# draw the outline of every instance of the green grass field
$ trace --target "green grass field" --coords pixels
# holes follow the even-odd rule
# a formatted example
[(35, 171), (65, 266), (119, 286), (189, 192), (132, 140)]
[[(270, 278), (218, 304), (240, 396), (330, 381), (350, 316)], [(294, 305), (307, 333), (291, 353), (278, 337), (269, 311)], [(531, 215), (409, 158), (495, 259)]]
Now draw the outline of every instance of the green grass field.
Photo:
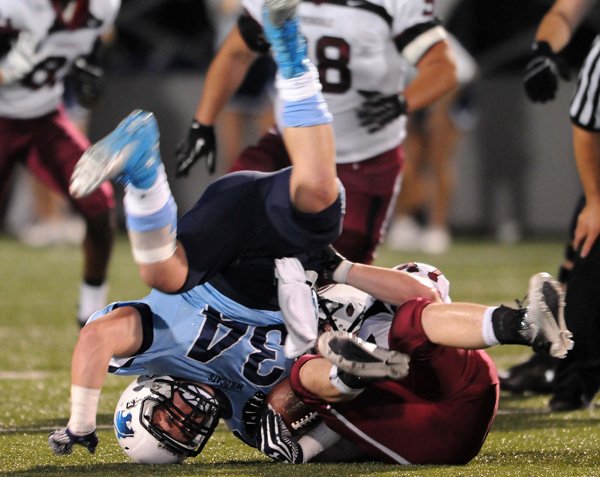
[[(129, 463), (117, 444), (110, 423), (117, 398), (130, 379), (110, 376), (102, 395), (98, 417), (100, 445), (94, 456), (80, 447), (69, 457), (54, 457), (46, 446), (48, 431), (67, 422), (70, 358), (78, 331), (74, 318), (81, 263), (79, 248), (29, 249), (8, 238), (0, 238), (0, 261), (3, 271), (0, 298), (0, 475), (22, 476), (78, 475), (101, 476), (125, 475), (184, 476), (369, 476), (600, 476), (600, 417), (596, 409), (562, 414), (550, 413), (545, 410), (548, 397), (522, 397), (502, 396), (499, 415), (479, 456), (465, 467), (400, 467), (375, 463), (289, 466), (272, 463), (255, 450), (244, 445), (220, 426), (200, 457), (175, 466), (141, 466)], [(452, 283), (451, 294), (454, 300), (510, 305), (525, 295), (529, 276), (539, 270), (554, 273), (562, 254), (562, 242), (529, 242), (510, 247), (488, 242), (459, 240), (446, 255), (433, 258), (417, 254), (410, 256), (381, 251), (378, 265), (391, 265), (409, 260), (426, 261), (443, 270)], [(110, 267), (111, 300), (140, 298), (148, 291), (138, 277), (125, 238), (120, 238)], [(490, 351), (500, 370), (529, 356), (527, 348), (512, 346)], [(398, 433), (410, 434), (410, 429), (398, 429)]]

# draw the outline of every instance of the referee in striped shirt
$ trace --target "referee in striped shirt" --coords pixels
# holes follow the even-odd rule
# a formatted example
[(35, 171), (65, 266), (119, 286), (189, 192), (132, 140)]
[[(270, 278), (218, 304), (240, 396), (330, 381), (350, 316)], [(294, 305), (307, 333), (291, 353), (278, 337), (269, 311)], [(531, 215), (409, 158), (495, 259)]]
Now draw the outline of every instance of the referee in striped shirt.
[[(571, 271), (561, 270), (564, 282), (567, 286), (565, 315), (568, 327), (574, 334), (575, 347), (558, 366), (554, 380), (554, 392), (549, 404), (552, 411), (569, 411), (588, 407), (600, 388), (600, 246), (597, 239), (600, 231), (600, 34), (592, 44), (579, 75), (577, 86), (571, 101), (570, 110), (573, 132), (574, 155), (584, 194), (576, 209), (571, 228), (572, 240), (569, 246), (573, 265)], [(530, 60), (525, 70), (524, 83), (526, 94), (534, 102), (545, 102), (554, 99), (560, 78), (568, 79), (568, 71), (557, 54), (565, 48), (586, 16), (596, 4), (596, 0), (556, 0), (542, 20), (537, 30)]]

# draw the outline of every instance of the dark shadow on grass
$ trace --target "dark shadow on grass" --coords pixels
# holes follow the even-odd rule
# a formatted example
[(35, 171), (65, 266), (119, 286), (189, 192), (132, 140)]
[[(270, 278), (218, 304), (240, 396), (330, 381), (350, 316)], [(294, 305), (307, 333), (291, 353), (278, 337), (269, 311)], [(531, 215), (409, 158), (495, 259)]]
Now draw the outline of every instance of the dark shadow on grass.
[(551, 413), (547, 412), (533, 413), (525, 411), (521, 413), (517, 412), (513, 414), (503, 414), (497, 416), (493, 425), (492, 431), (519, 431), (539, 429), (572, 429), (586, 427), (598, 427), (600, 424), (600, 416), (590, 416), (589, 411), (580, 411), (572, 413)]
[(518, 462), (529, 463), (536, 462), (546, 467), (553, 465), (557, 465), (575, 468), (579, 467), (583, 468), (594, 467), (598, 465), (596, 455), (588, 450), (579, 450), (567, 449), (559, 450), (542, 449), (533, 451), (515, 451), (507, 450), (478, 456), (477, 461), (480, 464), (493, 465), (497, 464), (501, 465), (506, 462)]
[(393, 475), (409, 475), (414, 472), (419, 472), (439, 467), (419, 466), (397, 466), (375, 462), (340, 464), (310, 464), (293, 466), (261, 461), (223, 461), (225, 462), (196, 463), (176, 465), (144, 465), (124, 463), (120, 464), (99, 464), (64, 466), (49, 465), (33, 467), (22, 471), (0, 472), (0, 476), (46, 476), (73, 475), (90, 477), (125, 476), (159, 476), (196, 477), (202, 475), (213, 477), (233, 477), (237, 476), (276, 477), (328, 477), (345, 475), (360, 476), (379, 475), (383, 472), (398, 472)]

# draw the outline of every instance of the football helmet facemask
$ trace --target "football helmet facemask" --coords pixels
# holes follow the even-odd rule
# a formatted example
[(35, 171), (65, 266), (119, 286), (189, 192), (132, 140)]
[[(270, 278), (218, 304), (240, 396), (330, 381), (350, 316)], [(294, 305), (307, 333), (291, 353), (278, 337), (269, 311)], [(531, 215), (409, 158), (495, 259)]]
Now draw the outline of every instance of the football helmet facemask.
[(201, 451), (218, 424), (220, 407), (215, 397), (202, 385), (187, 381), (177, 380), (168, 376), (150, 377), (141, 375), (129, 385), (121, 395), (114, 414), (114, 429), (120, 446), (129, 457), (137, 463), (159, 464), (181, 463), (185, 458), (198, 455)]

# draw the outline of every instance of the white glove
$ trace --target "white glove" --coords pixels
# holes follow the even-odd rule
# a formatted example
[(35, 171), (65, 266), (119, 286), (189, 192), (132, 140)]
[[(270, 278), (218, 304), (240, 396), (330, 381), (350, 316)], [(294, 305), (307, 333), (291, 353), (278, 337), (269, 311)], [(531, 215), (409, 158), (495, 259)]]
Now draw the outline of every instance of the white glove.
[(314, 347), (318, 336), (318, 321), (316, 297), (307, 279), (304, 269), (298, 259), (294, 258), (275, 259), (276, 269), (276, 275), (278, 279), (278, 297), (288, 334), (284, 344), (284, 352), (287, 358), (294, 358), (301, 355)]

